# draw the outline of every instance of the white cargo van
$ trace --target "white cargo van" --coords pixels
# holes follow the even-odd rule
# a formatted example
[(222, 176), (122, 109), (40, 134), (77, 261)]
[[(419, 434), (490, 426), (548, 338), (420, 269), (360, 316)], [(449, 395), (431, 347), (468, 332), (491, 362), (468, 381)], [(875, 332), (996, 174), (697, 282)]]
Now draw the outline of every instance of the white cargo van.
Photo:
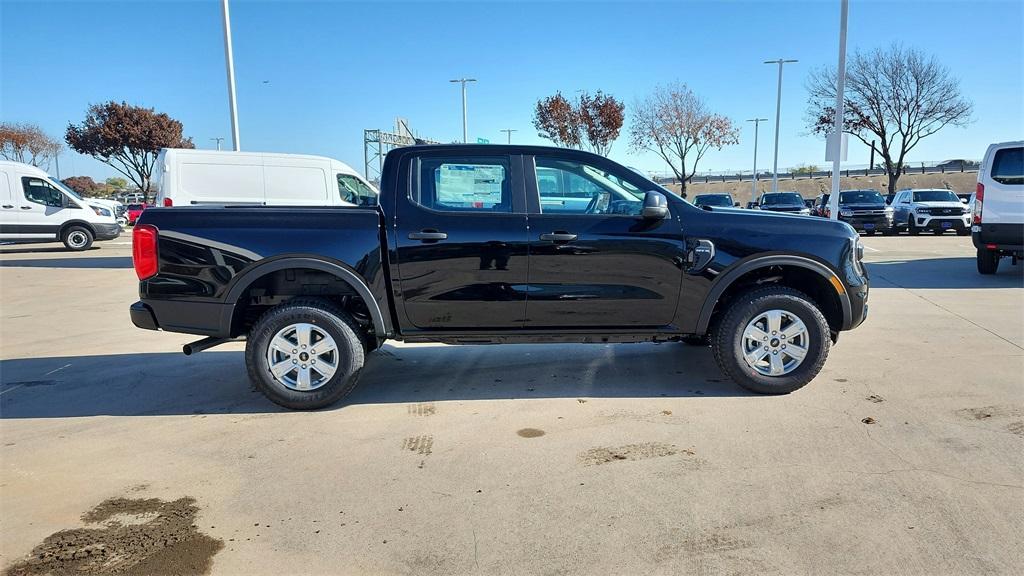
[(32, 242), (49, 241), (62, 241), (68, 249), (77, 251), (89, 249), (95, 239), (104, 240), (117, 238), (121, 231), (110, 208), (89, 202), (39, 168), (26, 164), (9, 161), (0, 161), (0, 240)]
[(157, 206), (224, 205), (254, 204), (269, 205), (376, 205), (377, 191), (349, 166), (337, 160), (319, 156), (267, 153), (181, 149), (163, 149), (158, 156), (153, 173)]
[(995, 274), (1002, 256), (1010, 256), (1014, 265), (1024, 256), (1024, 140), (990, 145), (980, 166), (972, 213), (972, 239), (977, 251), (977, 267), (980, 274)]

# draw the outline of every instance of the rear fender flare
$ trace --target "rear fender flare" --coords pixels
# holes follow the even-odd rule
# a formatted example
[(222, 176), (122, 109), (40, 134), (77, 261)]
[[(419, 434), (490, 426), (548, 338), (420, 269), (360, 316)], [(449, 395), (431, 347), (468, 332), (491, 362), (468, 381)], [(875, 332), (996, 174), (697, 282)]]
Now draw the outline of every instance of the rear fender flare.
[(229, 333), (236, 306), (240, 297), (253, 283), (270, 273), (292, 268), (301, 268), (317, 270), (334, 275), (346, 282), (363, 300), (370, 314), (377, 336), (382, 337), (388, 333), (383, 315), (366, 282), (355, 272), (348, 268), (338, 264), (320, 259), (305, 257), (289, 257), (275, 260), (258, 265), (244, 273), (234, 281), (225, 298), (221, 321), (222, 332)]

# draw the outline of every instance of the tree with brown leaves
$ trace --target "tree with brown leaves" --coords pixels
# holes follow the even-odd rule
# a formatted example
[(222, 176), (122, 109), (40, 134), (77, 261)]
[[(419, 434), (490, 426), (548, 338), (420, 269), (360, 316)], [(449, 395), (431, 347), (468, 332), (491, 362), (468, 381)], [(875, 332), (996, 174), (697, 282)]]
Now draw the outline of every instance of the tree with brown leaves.
[(728, 145), (737, 144), (739, 131), (727, 117), (711, 112), (704, 101), (685, 84), (677, 82), (664, 86), (659, 86), (648, 96), (634, 104), (633, 119), (630, 132), (632, 148), (637, 151), (652, 151), (665, 161), (681, 183), (681, 196), (685, 198), (687, 182), (696, 172), (698, 164), (711, 148), (720, 149)]
[(96, 183), (90, 176), (71, 176), (60, 181), (80, 195), (85, 196), (90, 196), (102, 190), (104, 185)]
[(0, 156), (8, 160), (29, 164), (40, 167), (45, 170), (49, 167), (50, 161), (60, 153), (62, 146), (60, 142), (46, 135), (37, 125), (22, 123), (1, 122), (0, 127)]
[[(907, 154), (924, 138), (936, 133), (947, 125), (964, 126), (969, 123), (973, 105), (961, 94), (958, 80), (934, 58), (914, 49), (906, 49), (895, 43), (888, 48), (855, 53), (848, 64), (844, 94), (844, 118), (843, 131), (851, 134), (870, 147), (875, 139), (888, 176), (888, 190), (895, 191)], [(809, 96), (807, 119), (809, 127), (814, 133), (825, 135), (833, 131), (837, 80), (835, 68), (822, 68), (812, 72), (807, 81)]]
[(191, 138), (184, 138), (182, 124), (163, 113), (158, 113), (153, 109), (111, 101), (90, 106), (85, 119), (80, 125), (69, 124), (65, 136), (68, 145), (77, 152), (91, 156), (109, 165), (129, 179), (150, 201), (151, 189), (151, 177), (156, 157), (161, 148), (194, 148)]
[(570, 101), (559, 92), (554, 95), (537, 101), (534, 114), (533, 125), (538, 131), (540, 137), (550, 140), (557, 145), (577, 149), (588, 150), (601, 155), (606, 155), (610, 152), (612, 145), (619, 135), (624, 121), (624, 104), (599, 90), (594, 96), (583, 91), (576, 102)]

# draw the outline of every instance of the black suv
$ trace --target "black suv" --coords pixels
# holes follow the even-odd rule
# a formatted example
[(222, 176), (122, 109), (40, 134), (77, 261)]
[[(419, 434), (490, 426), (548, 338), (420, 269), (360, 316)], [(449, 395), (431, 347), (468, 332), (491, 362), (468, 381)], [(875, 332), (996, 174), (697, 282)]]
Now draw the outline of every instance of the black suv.
[(757, 208), (761, 210), (806, 215), (810, 215), (810, 210), (806, 205), (802, 196), (796, 192), (775, 192), (773, 193), (763, 193), (758, 201)]
[(702, 194), (695, 196), (693, 203), (696, 206), (701, 207), (705, 206), (718, 207), (740, 207), (739, 203), (734, 201), (731, 195), (726, 193), (713, 193), (711, 194)]
[(894, 232), (893, 221), (893, 208), (886, 205), (885, 197), (877, 190), (868, 189), (841, 191), (839, 197), (839, 220), (848, 223), (857, 231), (863, 231), (870, 236), (878, 232), (888, 235)]

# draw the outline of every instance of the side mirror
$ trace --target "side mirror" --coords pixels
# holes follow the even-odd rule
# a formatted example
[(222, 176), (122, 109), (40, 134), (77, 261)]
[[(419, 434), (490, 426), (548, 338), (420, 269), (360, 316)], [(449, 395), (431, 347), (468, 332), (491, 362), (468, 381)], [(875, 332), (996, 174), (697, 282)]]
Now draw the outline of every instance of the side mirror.
[(963, 198), (960, 198), (961, 203), (966, 204), (968, 204), (969, 203), (967, 199)]
[(734, 205), (734, 207), (739, 207), (741, 206), (740, 202), (735, 202)]
[(643, 203), (642, 215), (643, 219), (658, 220), (667, 218), (669, 214), (667, 200), (664, 195), (656, 191), (648, 191), (645, 195)]

